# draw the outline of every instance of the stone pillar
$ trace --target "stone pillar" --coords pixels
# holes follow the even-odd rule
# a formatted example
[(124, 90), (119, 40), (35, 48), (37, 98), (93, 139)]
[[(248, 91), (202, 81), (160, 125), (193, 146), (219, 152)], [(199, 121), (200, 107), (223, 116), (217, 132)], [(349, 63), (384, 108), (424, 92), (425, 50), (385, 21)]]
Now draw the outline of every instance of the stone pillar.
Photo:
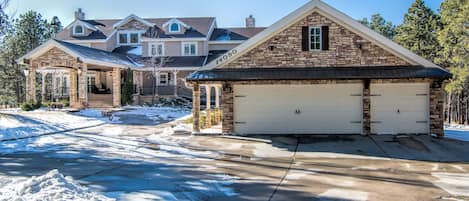
[(215, 86), (215, 120), (218, 126), (219, 122), (220, 124), (221, 119), (220, 102), (220, 88), (219, 86)]
[(212, 121), (211, 114), (211, 85), (206, 85), (206, 113), (205, 124), (206, 128), (210, 128), (212, 125), (211, 119)]
[(72, 108), (76, 108), (79, 107), (78, 102), (78, 86), (77, 70), (75, 69), (71, 69), (69, 72), (70, 87), (69, 88), (69, 99), (70, 105)]
[(46, 82), (47, 72), (41, 72), (41, 80), (42, 78), (41, 83), (41, 101), (44, 102), (46, 101)]
[(160, 75), (159, 71), (156, 71), (154, 75), (156, 79), (155, 80), (156, 84), (155, 82), (155, 88), (156, 88), (155, 92), (155, 96), (158, 96), (159, 95), (159, 91), (158, 88), (159, 90), (160, 80)]
[(232, 84), (228, 83), (223, 83), (222, 88), (222, 106), (223, 114), (222, 130), (223, 134), (232, 134), (234, 131), (234, 112), (233, 105), (234, 101), (233, 88)]
[(79, 102), (82, 108), (87, 107), (88, 103), (88, 77), (87, 72), (88, 74), (87, 65), (88, 64), (83, 64), (82, 63), (80, 72), (78, 76), (79, 76), (79, 85), (78, 83), (79, 89)]
[(57, 72), (53, 72), (51, 75), (52, 83), (52, 101), (55, 101), (57, 96), (57, 90), (58, 86), (57, 86), (58, 84), (56, 80), (57, 76)]
[(429, 107), (430, 113), (430, 134), (433, 134), (438, 136), (439, 137), (444, 137), (444, 91), (442, 85), (442, 81), (433, 81), (430, 85), (430, 94), (429, 98), (430, 108)]
[(119, 68), (113, 68), (112, 76), (113, 94), (113, 106), (116, 107), (120, 107), (121, 105), (121, 69)]
[(36, 63), (32, 63), (32, 64), (29, 69), (29, 72), (27, 76), (27, 89), (26, 98), (27, 102), (31, 103), (35, 103), (36, 101), (36, 73), (38, 66)]
[(193, 132), (197, 132), (196, 133), (200, 132), (200, 87), (198, 83), (194, 83), (193, 86), (193, 112), (192, 110), (193, 118)]
[(178, 97), (178, 88), (177, 83), (178, 85), (177, 78), (178, 71), (174, 71), (172, 72), (173, 76), (174, 80), (173, 78), (174, 92), (174, 96), (177, 97)]
[(371, 106), (371, 101), (370, 94), (371, 96), (370, 85), (370, 80), (364, 80), (363, 92), (362, 97), (362, 104), (363, 104), (362, 108), (363, 128), (362, 135), (369, 135), (371, 132), (371, 110), (370, 112)]

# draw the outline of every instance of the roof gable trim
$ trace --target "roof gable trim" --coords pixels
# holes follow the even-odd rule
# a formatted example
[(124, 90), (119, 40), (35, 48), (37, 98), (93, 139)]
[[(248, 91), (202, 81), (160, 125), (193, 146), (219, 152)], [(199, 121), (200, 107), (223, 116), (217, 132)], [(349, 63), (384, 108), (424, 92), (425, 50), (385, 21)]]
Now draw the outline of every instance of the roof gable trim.
[(95, 26), (86, 22), (79, 20), (75, 20), (75, 21), (70, 24), (70, 25), (65, 28), (66, 29), (70, 29), (76, 26), (77, 25), (85, 26), (87, 28), (91, 30), (96, 31), (98, 30)]
[(155, 24), (141, 18), (133, 14), (131, 14), (122, 20), (114, 24), (113, 27), (114, 29), (126, 24), (132, 20), (136, 20), (150, 27), (155, 26)]
[(183, 26), (188, 29), (189, 27), (190, 29), (190, 26), (180, 20), (176, 18), (172, 18), (162, 25), (164, 27), (166, 27), (173, 23), (177, 23), (181, 25), (182, 26)]

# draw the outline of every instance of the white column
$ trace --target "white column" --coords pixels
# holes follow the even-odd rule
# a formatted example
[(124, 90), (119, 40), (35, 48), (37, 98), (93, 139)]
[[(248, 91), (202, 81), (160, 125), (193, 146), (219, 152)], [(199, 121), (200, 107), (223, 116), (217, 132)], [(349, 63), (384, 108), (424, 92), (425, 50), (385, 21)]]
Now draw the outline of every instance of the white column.
[(46, 84), (45, 80), (47, 75), (47, 72), (41, 72), (42, 78), (42, 85), (41, 98), (42, 102), (45, 102), (46, 100)]
[(219, 124), (221, 120), (220, 102), (220, 91), (221, 87), (217, 86), (215, 86), (215, 120), (217, 124)]
[(211, 126), (211, 85), (206, 85), (206, 118), (205, 120), (206, 128), (210, 128)]
[(173, 72), (173, 76), (174, 80), (173, 78), (174, 92), (174, 96), (176, 97), (178, 96), (177, 89), (178, 89), (177, 84), (177, 77), (178, 71), (173, 71), (172, 74)]

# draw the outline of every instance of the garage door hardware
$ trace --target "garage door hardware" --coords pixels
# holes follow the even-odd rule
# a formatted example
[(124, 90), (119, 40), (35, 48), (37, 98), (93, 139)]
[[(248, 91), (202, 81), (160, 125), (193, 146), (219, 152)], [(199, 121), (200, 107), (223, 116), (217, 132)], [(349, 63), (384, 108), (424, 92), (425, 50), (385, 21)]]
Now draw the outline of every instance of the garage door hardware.
[(243, 98), (247, 96), (241, 95), (236, 95), (235, 98)]
[(428, 123), (428, 121), (416, 121), (416, 123)]
[(246, 122), (235, 122), (235, 124), (246, 124)]
[(350, 94), (350, 96), (360, 96), (361, 98), (362, 94)]
[(351, 124), (361, 124), (363, 122), (359, 121), (350, 121)]
[(383, 122), (381, 121), (372, 121), (369, 123), (376, 124), (381, 124)]
[(428, 96), (428, 94), (424, 93), (426, 94), (416, 94), (416, 96)]
[(383, 96), (380, 94), (370, 94), (370, 96)]
[(301, 114), (301, 110), (299, 109), (297, 109), (293, 112), (298, 115)]

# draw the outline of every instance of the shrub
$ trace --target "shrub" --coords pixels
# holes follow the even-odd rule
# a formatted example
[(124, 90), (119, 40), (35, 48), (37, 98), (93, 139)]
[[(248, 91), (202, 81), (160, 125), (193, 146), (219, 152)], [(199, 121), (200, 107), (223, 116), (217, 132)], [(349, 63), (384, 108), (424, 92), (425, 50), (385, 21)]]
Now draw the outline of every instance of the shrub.
[(32, 111), (33, 109), (33, 108), (32, 104), (28, 103), (24, 103), (21, 105), (21, 109), (24, 111)]
[(34, 105), (33, 103), (32, 106), (34, 110), (37, 109), (41, 108), (42, 104), (41, 101), (37, 101)]

